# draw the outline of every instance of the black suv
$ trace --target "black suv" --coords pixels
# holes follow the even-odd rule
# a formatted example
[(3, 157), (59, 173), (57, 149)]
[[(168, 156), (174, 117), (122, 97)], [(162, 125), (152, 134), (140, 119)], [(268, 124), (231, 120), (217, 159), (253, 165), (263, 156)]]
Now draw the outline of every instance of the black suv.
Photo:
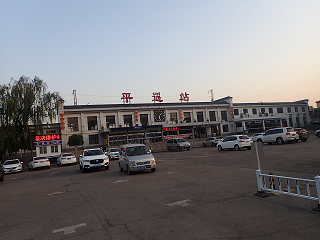
[(299, 135), (299, 139), (297, 140), (301, 140), (303, 142), (307, 141), (308, 137), (309, 139), (309, 134), (307, 130), (302, 128), (294, 128), (294, 129), (297, 133)]

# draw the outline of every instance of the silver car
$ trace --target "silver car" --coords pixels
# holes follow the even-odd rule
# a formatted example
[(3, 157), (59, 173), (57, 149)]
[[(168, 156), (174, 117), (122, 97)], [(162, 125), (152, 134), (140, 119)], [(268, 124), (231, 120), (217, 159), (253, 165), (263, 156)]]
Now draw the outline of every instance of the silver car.
[(216, 147), (218, 143), (222, 141), (222, 137), (218, 136), (219, 137), (210, 137), (206, 140), (203, 143), (203, 147), (207, 147), (209, 146)]
[(183, 138), (172, 138), (167, 141), (167, 147), (168, 151), (176, 150), (179, 151), (184, 150), (182, 149), (190, 150), (190, 143)]
[(122, 145), (120, 151), (119, 165), (119, 169), (121, 172), (125, 169), (130, 176), (132, 172), (138, 171), (151, 170), (151, 172), (155, 172), (156, 170), (156, 164), (154, 156), (151, 154), (151, 150), (146, 146), (143, 144), (125, 144), (127, 145)]
[(19, 161), (21, 160), (17, 159), (12, 159), (14, 160), (6, 160), (3, 165), (3, 169), (5, 174), (9, 173), (22, 172), (23, 168), (22, 164), (24, 163)]

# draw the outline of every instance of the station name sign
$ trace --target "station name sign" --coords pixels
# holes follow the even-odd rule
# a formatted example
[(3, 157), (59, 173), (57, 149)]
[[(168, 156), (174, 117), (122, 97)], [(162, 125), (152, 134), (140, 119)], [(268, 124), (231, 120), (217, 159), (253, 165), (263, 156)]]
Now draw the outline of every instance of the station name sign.
[(61, 136), (58, 134), (48, 134), (46, 135), (36, 135), (35, 138), (35, 142), (47, 141), (56, 140), (61, 140)]
[(163, 131), (168, 131), (179, 130), (179, 127), (165, 127), (164, 126)]

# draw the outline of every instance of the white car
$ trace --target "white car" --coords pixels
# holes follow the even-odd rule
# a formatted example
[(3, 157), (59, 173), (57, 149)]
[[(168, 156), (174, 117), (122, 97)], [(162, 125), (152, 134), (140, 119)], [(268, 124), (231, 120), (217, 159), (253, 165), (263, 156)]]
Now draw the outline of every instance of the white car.
[(128, 175), (135, 171), (138, 171), (151, 170), (151, 172), (155, 172), (156, 170), (156, 164), (154, 156), (151, 154), (151, 150), (146, 146), (143, 144), (129, 144), (121, 146), (119, 162), (119, 170), (121, 171), (126, 170)]
[(85, 149), (81, 155), (79, 155), (79, 159), (80, 169), (83, 173), (91, 169), (102, 168), (106, 169), (105, 170), (109, 169), (109, 159), (100, 148), (97, 148), (93, 149)]
[(267, 131), (262, 135), (261, 140), (263, 143), (273, 144), (271, 143), (284, 144), (282, 143), (287, 142), (291, 143), (297, 141), (299, 138), (299, 136), (293, 127), (281, 127), (279, 128), (275, 128), (267, 130)]
[(72, 153), (62, 153), (57, 160), (57, 165), (62, 166), (62, 165), (71, 164), (76, 164), (76, 158), (74, 154)]
[(217, 148), (220, 152), (221, 151), (225, 149), (233, 149), (238, 151), (242, 148), (247, 148), (249, 151), (251, 148), (252, 140), (246, 135), (232, 135), (222, 139), (224, 140), (220, 142), (217, 144)]
[(206, 140), (203, 142), (203, 147), (211, 146), (213, 147), (217, 146), (217, 145), (221, 140), (222, 142), (222, 137), (218, 136), (220, 137), (210, 137)]
[(28, 169), (30, 170), (34, 170), (38, 168), (48, 168), (49, 170), (50, 166), (50, 162), (48, 158), (46, 157), (33, 157), (33, 158), (28, 164)]
[(263, 133), (257, 133), (255, 134), (249, 138), (252, 139), (253, 142), (260, 141), (261, 141), (261, 140)]
[(319, 138), (320, 138), (320, 129), (315, 131), (315, 135)]
[(22, 162), (20, 162), (19, 159), (15, 159), (11, 160), (6, 160), (3, 165), (3, 169), (5, 174), (10, 173), (18, 172), (22, 172), (23, 168), (22, 164), (24, 163)]
[(109, 160), (118, 159), (119, 159), (120, 155), (120, 150), (117, 148), (109, 148), (106, 153), (106, 154), (109, 158)]

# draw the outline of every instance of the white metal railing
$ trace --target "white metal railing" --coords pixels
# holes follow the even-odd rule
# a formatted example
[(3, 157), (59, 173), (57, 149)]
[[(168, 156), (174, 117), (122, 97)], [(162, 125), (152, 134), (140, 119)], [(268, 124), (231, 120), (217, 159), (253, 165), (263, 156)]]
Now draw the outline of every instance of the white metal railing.
[[(261, 174), (261, 169), (256, 170), (256, 174), (258, 186), (258, 192), (267, 191), (288, 195), (317, 201), (320, 206), (320, 176), (314, 176), (314, 180), (298, 178), (291, 177), (281, 176), (270, 174)], [(290, 189), (290, 181), (294, 183), (296, 189)], [(299, 182), (301, 185), (305, 183), (305, 191), (300, 187)], [(315, 189), (312, 193), (310, 187), (315, 186)], [(266, 182), (269, 182), (270, 187), (268, 188)], [(285, 186), (283, 189), (283, 184)]]

